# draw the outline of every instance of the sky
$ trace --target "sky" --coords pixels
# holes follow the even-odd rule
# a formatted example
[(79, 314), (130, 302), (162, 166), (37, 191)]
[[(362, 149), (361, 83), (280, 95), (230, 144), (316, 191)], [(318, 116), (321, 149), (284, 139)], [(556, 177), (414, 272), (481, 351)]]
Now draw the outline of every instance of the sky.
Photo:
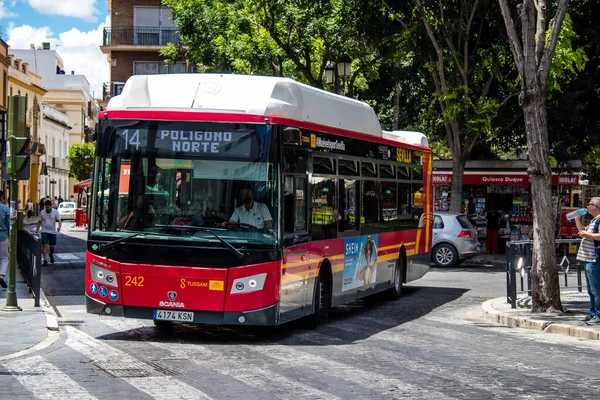
[(31, 44), (40, 47), (42, 42), (51, 42), (51, 50), (56, 50), (64, 62), (64, 70), (85, 76), (90, 84), (90, 91), (95, 98), (102, 98), (102, 84), (110, 80), (109, 66), (106, 55), (100, 51), (103, 34), (103, 28), (110, 25), (107, 0), (0, 0), (0, 30), (2, 39), (9, 45), (9, 54), (10, 48), (19, 49), (29, 49)]

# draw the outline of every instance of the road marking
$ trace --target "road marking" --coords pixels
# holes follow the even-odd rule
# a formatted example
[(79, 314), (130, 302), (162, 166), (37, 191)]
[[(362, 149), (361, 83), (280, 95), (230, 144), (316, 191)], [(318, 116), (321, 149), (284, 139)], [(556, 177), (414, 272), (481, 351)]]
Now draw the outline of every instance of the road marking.
[(87, 399), (91, 400), (96, 398), (56, 367), (39, 356), (33, 356), (28, 358), (15, 360), (4, 363), (5, 368), (29, 391), (34, 398), (43, 400), (68, 399)]
[[(267, 345), (255, 346), (241, 345), (248, 350), (257, 352), (267, 357), (275, 359), (290, 366), (299, 367), (304, 367), (313, 371), (317, 371), (327, 376), (333, 376), (339, 379), (356, 383), (358, 378), (360, 386), (375, 391), (380, 395), (385, 395), (389, 396), (392, 393), (402, 393), (402, 397), (409, 398), (432, 399), (448, 399), (451, 398), (438, 391), (430, 391), (404, 382), (398, 379), (332, 360), (283, 345)], [(353, 346), (341, 346), (343, 352), (354, 352)], [(361, 354), (354, 354), (358, 356)]]
[(77, 260), (80, 258), (71, 253), (55, 253), (55, 256), (62, 260)]
[[(198, 399), (213, 399), (205, 393), (182, 381), (166, 375), (150, 365), (133, 357), (128, 354), (109, 345), (104, 341), (100, 341), (73, 327), (65, 326), (68, 336), (66, 344), (73, 349), (88, 358), (99, 368), (123, 380), (139, 390), (155, 398), (172, 398), (193, 400)], [(125, 371), (129, 371), (130, 377), (120, 375)]]
[[(229, 357), (222, 352), (211, 350), (206, 346), (181, 343), (163, 343), (147, 342), (149, 344), (172, 353), (174, 357), (188, 360), (204, 368), (215, 371), (257, 389), (268, 392), (270, 397), (274, 396), (281, 399), (296, 399), (300, 398), (317, 399), (341, 399), (336, 396), (300, 382), (295, 378), (289, 378), (277, 373), (277, 365), (273, 365), (273, 369), (269, 368), (267, 364), (255, 365), (241, 364), (239, 356)], [(149, 326), (133, 320), (106, 319), (101, 322), (118, 330), (131, 330)]]

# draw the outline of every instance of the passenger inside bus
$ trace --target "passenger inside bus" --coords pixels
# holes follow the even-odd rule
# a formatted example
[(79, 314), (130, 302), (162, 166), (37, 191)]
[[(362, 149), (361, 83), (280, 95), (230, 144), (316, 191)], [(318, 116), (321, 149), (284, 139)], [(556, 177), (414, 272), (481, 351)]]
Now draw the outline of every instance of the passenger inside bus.
[(240, 198), (243, 204), (235, 209), (229, 221), (230, 224), (244, 224), (253, 226), (259, 229), (268, 228), (272, 227), (273, 220), (268, 208), (265, 204), (254, 201), (254, 197), (253, 192), (249, 186), (244, 186), (240, 192)]

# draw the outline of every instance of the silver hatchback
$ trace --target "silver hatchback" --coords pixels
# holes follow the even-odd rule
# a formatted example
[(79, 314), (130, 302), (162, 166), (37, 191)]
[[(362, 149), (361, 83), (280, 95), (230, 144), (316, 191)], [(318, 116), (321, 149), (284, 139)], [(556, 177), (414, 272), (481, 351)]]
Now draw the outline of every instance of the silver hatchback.
[(465, 260), (478, 254), (481, 252), (481, 246), (478, 240), (477, 230), (471, 223), (464, 214), (452, 213), (434, 213), (433, 228), (432, 260), (438, 267), (452, 267), (460, 264)]

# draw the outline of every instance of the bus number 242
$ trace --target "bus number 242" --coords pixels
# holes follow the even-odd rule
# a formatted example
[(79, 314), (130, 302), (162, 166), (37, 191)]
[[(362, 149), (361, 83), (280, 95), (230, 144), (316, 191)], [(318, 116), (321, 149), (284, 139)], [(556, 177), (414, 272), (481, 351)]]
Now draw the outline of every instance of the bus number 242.
[(142, 276), (130, 276), (126, 275), (125, 278), (125, 286), (129, 286), (142, 287), (144, 286), (144, 277)]

